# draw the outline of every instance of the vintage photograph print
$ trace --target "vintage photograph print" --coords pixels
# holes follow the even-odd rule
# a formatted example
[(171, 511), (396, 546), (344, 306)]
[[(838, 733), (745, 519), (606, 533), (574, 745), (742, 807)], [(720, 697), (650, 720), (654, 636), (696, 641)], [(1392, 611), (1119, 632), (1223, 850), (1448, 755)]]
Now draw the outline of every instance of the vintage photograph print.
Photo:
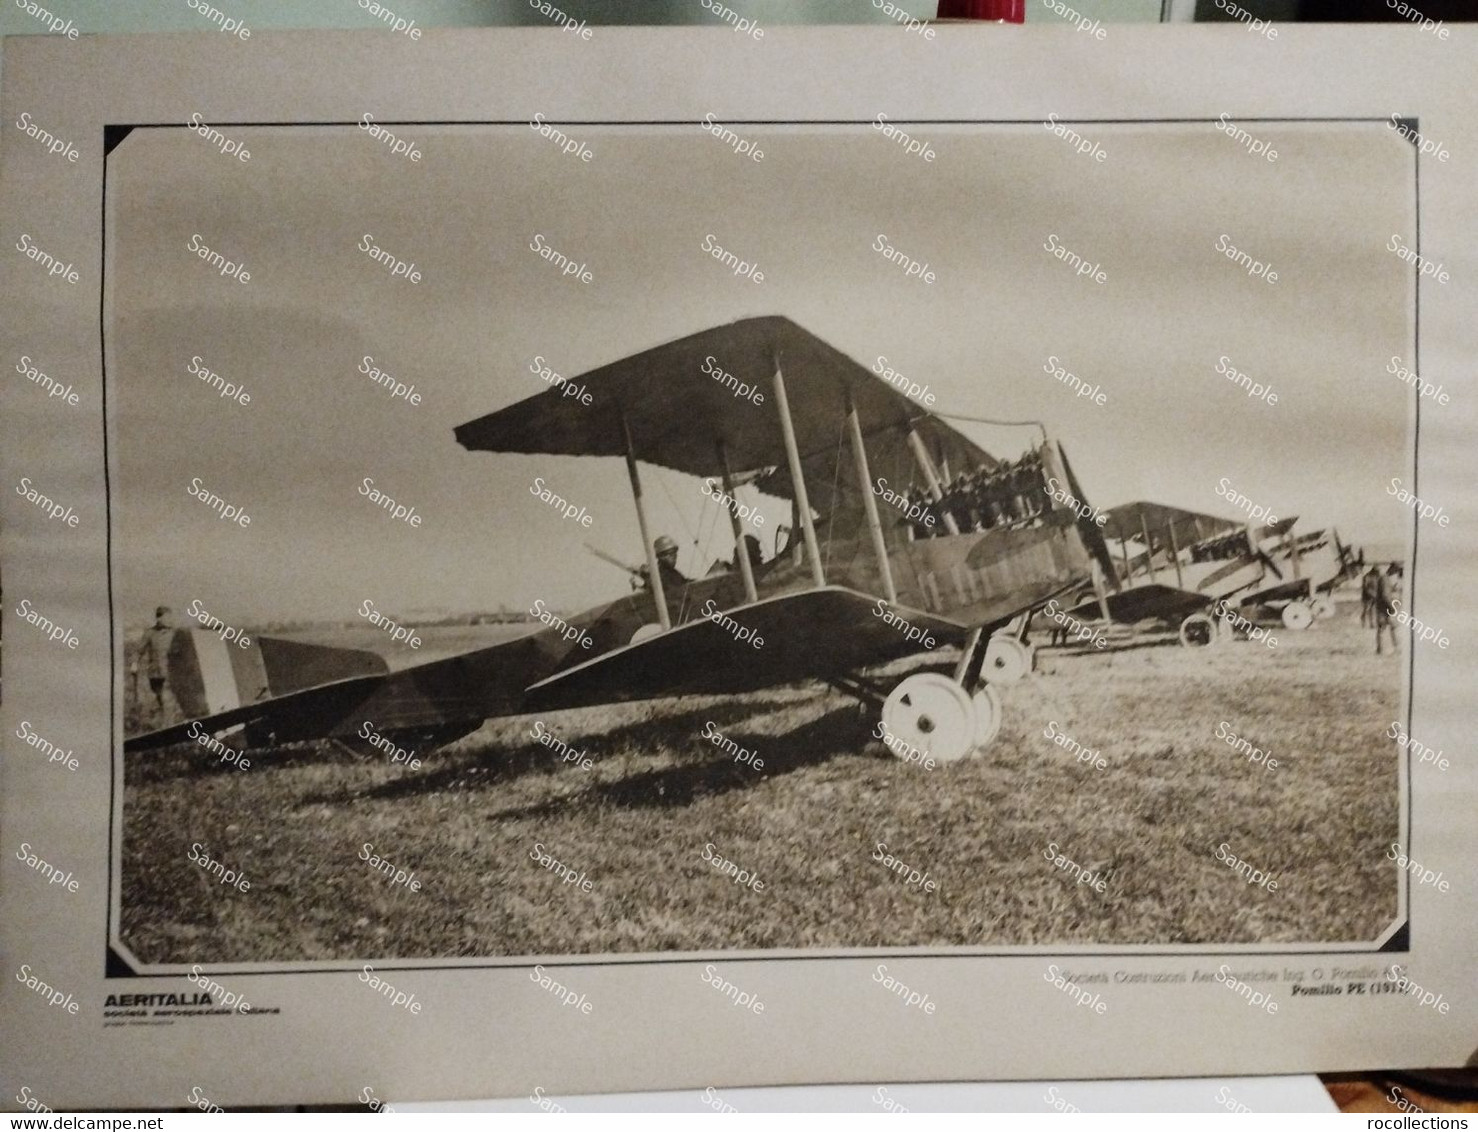
[(106, 162), (103, 326), (117, 726), (114, 953), (137, 972), (226, 964), (348, 965), (368, 959), (519, 963), (714, 955), (953, 953), (1139, 945), (1163, 952), (1285, 945), (1374, 951), (1402, 930), (1403, 754), (1425, 758), (1408, 733), (1409, 653), (1442, 633), (1410, 618), (1415, 540), (1447, 519), (1415, 483), (1419, 421), (1449, 397), (1419, 377), (1416, 279), (1445, 270), (1422, 256), (1415, 205), (1419, 123), (1391, 120), (912, 122), (593, 122), (397, 123), (372, 113), (334, 125), (187, 123), (112, 129)]

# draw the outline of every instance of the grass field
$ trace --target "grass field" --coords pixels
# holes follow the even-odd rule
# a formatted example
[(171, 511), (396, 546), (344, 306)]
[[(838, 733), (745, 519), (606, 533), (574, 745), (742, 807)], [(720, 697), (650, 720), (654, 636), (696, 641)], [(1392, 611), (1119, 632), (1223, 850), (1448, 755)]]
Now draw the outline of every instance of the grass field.
[[(1246, 640), (1194, 652), (1137, 638), (1100, 653), (1041, 648), (1037, 672), (1004, 692), (1006, 719), (998, 740), (983, 754), (929, 771), (892, 760), (853, 701), (816, 686), (721, 699), (671, 700), (545, 715), (545, 727), (590, 755), (593, 770), (566, 763), (531, 737), (532, 718), (494, 721), (410, 771), (326, 745), (254, 757), (250, 771), (216, 771), (187, 749), (129, 756), (126, 766), (122, 938), (144, 962), (403, 958), (807, 947), (1364, 941), (1375, 938), (1396, 915), (1397, 872), (1384, 850), (1398, 835), (1398, 748), (1385, 732), (1398, 715), (1404, 658), (1373, 655), (1372, 633), (1358, 628), (1358, 608), (1342, 604), (1337, 617), (1301, 634), (1278, 630), (1275, 650)], [(251, 880), (246, 894), (222, 886), (187, 858), (193, 841)], [(700, 736), (707, 720), (765, 761), (762, 772), (734, 762)], [(704, 844), (763, 878), (763, 892), (734, 885), (702, 859)], [(938, 883), (925, 894), (872, 858), (878, 841)], [(421, 881), (418, 893), (391, 884), (358, 856), (364, 842)], [(1106, 770), (1080, 763), (1042, 734), (1049, 720), (1108, 761)], [(529, 858), (535, 842), (592, 881), (584, 894)], [(1047, 845), (1107, 879), (1102, 896), (1054, 866), (1042, 853)], [(1215, 855), (1218, 844), (1277, 879), (1277, 891), (1248, 884)], [(1221, 721), (1279, 761), (1266, 771), (1216, 736)]]

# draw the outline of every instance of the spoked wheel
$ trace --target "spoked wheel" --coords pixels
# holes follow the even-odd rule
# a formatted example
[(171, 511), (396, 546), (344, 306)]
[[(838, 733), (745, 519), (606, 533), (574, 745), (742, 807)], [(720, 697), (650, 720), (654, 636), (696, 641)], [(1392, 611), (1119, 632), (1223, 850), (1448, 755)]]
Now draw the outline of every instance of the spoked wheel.
[[(955, 761), (968, 755), (978, 742), (979, 731), (976, 704), (959, 684), (940, 673), (916, 673), (905, 678), (890, 693), (883, 705), (882, 720), (888, 735), (941, 762)], [(896, 757), (906, 757), (907, 752), (893, 751)], [(999, 712), (995, 726), (999, 728)]]
[(1281, 615), (1281, 620), (1285, 627), (1291, 630), (1305, 630), (1313, 623), (1314, 613), (1309, 604), (1299, 601), (1290, 602), (1284, 606)]
[(1211, 616), (1203, 613), (1195, 613), (1185, 618), (1180, 625), (1179, 636), (1182, 645), (1188, 648), (1198, 648), (1207, 647), (1218, 642), (1221, 634)]
[(982, 680), (991, 684), (1009, 685), (1019, 682), (1032, 670), (1033, 652), (1032, 647), (1012, 637), (1006, 636), (993, 636), (988, 642), (980, 675)]
[(989, 685), (985, 685), (972, 696), (976, 719), (976, 751), (982, 751), (989, 747), (999, 733), (1002, 723), (1004, 711), (1000, 693)]
[(1310, 604), (1310, 609), (1315, 619), (1328, 619), (1335, 615), (1335, 605), (1329, 596), (1321, 594), (1313, 598)]

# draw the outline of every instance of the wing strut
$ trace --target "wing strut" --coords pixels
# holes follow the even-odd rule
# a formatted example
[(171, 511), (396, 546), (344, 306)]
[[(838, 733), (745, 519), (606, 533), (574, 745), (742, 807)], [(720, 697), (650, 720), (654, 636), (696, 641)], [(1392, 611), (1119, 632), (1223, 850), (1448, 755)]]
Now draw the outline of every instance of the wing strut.
[(1146, 550), (1146, 562), (1151, 582), (1155, 581), (1155, 569), (1153, 561), (1153, 546), (1148, 532), (1144, 510), (1141, 508), (1139, 514), (1141, 530), (1144, 539)]
[(648, 572), (648, 580), (655, 603), (661, 627), (665, 632), (672, 628), (665, 592), (654, 544), (651, 538), (642, 496), (642, 489), (631, 435), (624, 412), (621, 412), (621, 423), (626, 451), (625, 456), (636, 508), (640, 533), (644, 548)]
[[(758, 600), (752, 565), (747, 549), (744, 543), (741, 522), (736, 508), (726, 505), (725, 509), (729, 512), (734, 540), (736, 561), (742, 577), (747, 603), (753, 604)], [(725, 495), (730, 499), (735, 499), (733, 478), (724, 441), (720, 439), (717, 444), (719, 460), (722, 471)]]
[(795, 502), (801, 525), (814, 584), (818, 588), (824, 587), (826, 583), (809, 503), (793, 421), (790, 413), (778, 351), (774, 357), (774, 386), (783, 439), (786, 450), (791, 480), (795, 491)]
[(897, 597), (886, 545), (874, 495), (863, 435), (861, 429), (858, 414), (849, 388), (846, 399), (846, 416), (856, 469), (859, 477), (866, 518), (884, 590), (884, 595), (889, 605), (897, 605)]
[(1172, 518), (1167, 525), (1170, 547), (1176, 575), (1177, 588), (1184, 589), (1181, 564), (1179, 558), (1179, 549), (1174, 530), (1174, 519)]
[[(907, 437), (928, 487), (931, 499), (937, 504), (943, 501), (943, 492), (938, 476), (924, 444), (916, 431), (910, 427)], [(942, 517), (947, 530), (952, 536), (960, 533), (956, 519), (950, 511), (941, 507)]]

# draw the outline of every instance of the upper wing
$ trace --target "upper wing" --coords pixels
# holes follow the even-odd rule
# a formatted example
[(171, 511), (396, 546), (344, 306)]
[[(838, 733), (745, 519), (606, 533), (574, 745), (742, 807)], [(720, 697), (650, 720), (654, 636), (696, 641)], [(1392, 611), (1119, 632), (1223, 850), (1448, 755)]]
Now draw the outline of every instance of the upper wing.
[(924, 612), (901, 607), (884, 607), (880, 600), (843, 587), (831, 586), (784, 594), (730, 610), (724, 615), (737, 629), (712, 619), (696, 620), (569, 668), (529, 688), (524, 710), (548, 710), (683, 694), (730, 694), (851, 672), (867, 665), (926, 651), (927, 640), (909, 637), (909, 629), (895, 620), (902, 617), (914, 631), (932, 638), (932, 647), (963, 642), (969, 631), (965, 625)]
[[(722, 475), (719, 442), (723, 442), (732, 471), (786, 466), (786, 454), (775, 410), (773, 378), (778, 364), (784, 375), (789, 408), (802, 458), (836, 452), (849, 392), (865, 436), (916, 428), (937, 454), (962, 466), (970, 461), (994, 467), (993, 457), (874, 373), (785, 317), (769, 316), (742, 320), (701, 331), (573, 377), (566, 383), (455, 428), (456, 439), (469, 450), (624, 457), (627, 450), (622, 418), (630, 431), (635, 452), (642, 461), (701, 477)], [(578, 385), (590, 394), (590, 405), (569, 390)]]
[(1184, 547), (1205, 539), (1243, 529), (1243, 523), (1218, 516), (1146, 501), (1137, 501), (1120, 505), (1107, 512), (1103, 532), (1109, 539), (1143, 541), (1146, 533), (1159, 546), (1166, 542), (1166, 532), (1173, 530), (1177, 544)]

